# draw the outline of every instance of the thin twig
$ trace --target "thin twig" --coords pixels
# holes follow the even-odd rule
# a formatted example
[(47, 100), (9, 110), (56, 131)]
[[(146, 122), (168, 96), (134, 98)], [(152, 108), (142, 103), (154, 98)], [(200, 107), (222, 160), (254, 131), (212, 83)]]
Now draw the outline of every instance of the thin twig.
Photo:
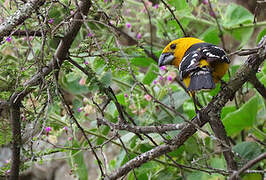
[(254, 159), (249, 161), (249, 162), (245, 164), (242, 168), (237, 171), (236, 171), (230, 176), (229, 180), (232, 180), (239, 177), (239, 175), (245, 171), (249, 168), (250, 168), (256, 164), (257, 163), (265, 159), (266, 159), (266, 153), (264, 153), (260, 155)]
[(187, 37), (189, 36), (185, 31), (182, 25), (178, 19), (176, 17), (173, 11), (172, 10), (167, 4), (164, 0), (161, 0), (161, 1), (164, 5), (170, 12), (179, 26), (180, 27), (182, 31), (184, 36)]

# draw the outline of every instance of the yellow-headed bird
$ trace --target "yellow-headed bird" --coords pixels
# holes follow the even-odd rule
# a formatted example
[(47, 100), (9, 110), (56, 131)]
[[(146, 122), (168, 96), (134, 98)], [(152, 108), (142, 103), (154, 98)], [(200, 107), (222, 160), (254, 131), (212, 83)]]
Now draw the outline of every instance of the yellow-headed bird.
[(221, 48), (217, 46), (203, 41), (199, 39), (190, 37), (183, 38), (177, 39), (169, 43), (164, 49), (159, 59), (158, 66), (168, 65), (172, 65), (176, 66), (179, 70), (180, 79), (182, 80), (193, 99), (197, 116), (199, 112), (196, 105), (195, 92), (204, 89), (210, 90), (215, 88), (215, 83), (219, 82), (228, 70), (230, 61), (227, 57), (225, 51)]

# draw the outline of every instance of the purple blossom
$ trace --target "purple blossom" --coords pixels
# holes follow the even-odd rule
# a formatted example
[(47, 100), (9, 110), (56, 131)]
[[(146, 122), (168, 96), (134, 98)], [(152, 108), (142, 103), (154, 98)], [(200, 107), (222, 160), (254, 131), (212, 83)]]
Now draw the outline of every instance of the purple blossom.
[(82, 111), (82, 107), (79, 107), (78, 110), (78, 112), (81, 112)]
[(203, 0), (202, 3), (206, 5), (208, 4), (208, 0)]
[(167, 80), (170, 81), (174, 80), (173, 79), (172, 76), (168, 76)]
[(11, 171), (9, 168), (6, 172), (6, 174), (9, 174)]
[(10, 36), (6, 38), (7, 43), (8, 42), (11, 42), (12, 38), (12, 36), (11, 38)]
[(158, 9), (159, 5), (160, 4), (155, 4), (154, 7), (156, 9)]
[(212, 11), (209, 12), (210, 16), (215, 17), (215, 15), (214, 11), (210, 10)]
[(142, 37), (141, 33), (138, 33), (137, 35), (137, 39), (141, 39)]
[(72, 15), (75, 13), (72, 9), (70, 12), (71, 16)]
[(160, 70), (165, 71), (166, 70), (166, 66), (162, 66), (161, 65)]
[(62, 128), (66, 131), (68, 131), (68, 127), (65, 126)]
[(148, 94), (147, 93), (144, 97), (147, 101), (151, 101), (152, 99), (152, 97)]
[(84, 62), (85, 65), (88, 65), (89, 63), (86, 59)]
[(161, 81), (164, 79), (163, 76), (160, 76), (159, 79)]
[(53, 129), (49, 126), (45, 128), (46, 134), (48, 137), (49, 132)]
[(87, 35), (89, 36), (87, 37), (93, 37), (93, 34), (89, 32)]
[(127, 98), (128, 96), (127, 92), (126, 94), (125, 92), (124, 97)]
[(131, 28), (131, 24), (130, 23), (126, 23), (126, 27), (129, 28)]
[(157, 84), (157, 80), (155, 80), (154, 79), (153, 84)]
[(49, 25), (50, 24), (53, 24), (54, 20), (54, 18), (53, 20), (52, 18), (48, 20)]

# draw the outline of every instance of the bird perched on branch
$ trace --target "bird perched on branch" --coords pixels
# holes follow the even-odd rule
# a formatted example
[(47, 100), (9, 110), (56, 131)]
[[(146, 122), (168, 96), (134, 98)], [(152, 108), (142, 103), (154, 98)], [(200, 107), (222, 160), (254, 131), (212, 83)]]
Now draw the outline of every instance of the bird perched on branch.
[(172, 65), (176, 66), (179, 70), (179, 74), (180, 78), (183, 82), (193, 100), (197, 116), (199, 117), (199, 111), (197, 107), (195, 95), (196, 91), (214, 89), (216, 83), (220, 81), (225, 74), (229, 67), (230, 60), (227, 57), (225, 51), (221, 48), (217, 46), (203, 41), (199, 39), (190, 37), (183, 38), (177, 39), (169, 43), (164, 49), (159, 59), (158, 63), (159, 67), (165, 65)]

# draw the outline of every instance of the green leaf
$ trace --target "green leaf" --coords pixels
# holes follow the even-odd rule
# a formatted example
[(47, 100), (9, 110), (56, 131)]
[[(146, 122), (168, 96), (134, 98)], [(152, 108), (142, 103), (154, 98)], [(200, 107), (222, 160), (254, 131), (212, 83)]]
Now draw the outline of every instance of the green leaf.
[(81, 78), (81, 77), (74, 73), (69, 73), (69, 74), (65, 76), (62, 78), (60, 78), (60, 83), (63, 87), (66, 90), (70, 93), (76, 95), (85, 94), (89, 92), (89, 91), (88, 87), (84, 85), (80, 85), (79, 82)]
[(222, 158), (212, 158), (211, 161), (211, 167), (219, 169), (226, 169), (226, 163), (224, 159)]
[(100, 81), (106, 89), (108, 87), (111, 85), (112, 79), (112, 73), (109, 71), (105, 73), (104, 74), (101, 78)]
[(145, 57), (135, 57), (131, 59), (130, 60), (131, 64), (134, 65), (141, 67), (147, 67), (151, 64), (155, 64), (155, 61), (153, 59)]
[(179, 180), (179, 179), (181, 180), (181, 178), (179, 174), (175, 173), (175, 172), (172, 168), (168, 167), (167, 167), (154, 174), (155, 177), (150, 178), (156, 180)]
[(172, 0), (168, 0), (168, 3), (176, 8), (176, 10), (181, 11), (185, 11), (183, 10), (187, 11), (191, 9), (190, 8), (186, 0), (177, 0), (179, 1)]
[(159, 70), (157, 66), (153, 64), (151, 64), (147, 72), (142, 81), (143, 83), (148, 85), (149, 84), (155, 79), (156, 79), (158, 75), (157, 74)]
[(128, 157), (127, 154), (124, 149), (122, 149), (116, 159), (117, 159), (116, 166), (116, 168), (120, 167), (128, 161)]
[(228, 136), (233, 135), (231, 134), (237, 133), (244, 129), (245, 128), (250, 127), (254, 124), (256, 117), (258, 109), (258, 98), (259, 97), (255, 96), (252, 98), (239, 109), (238, 110), (227, 115), (222, 121), (224, 125)]
[(261, 149), (259, 145), (255, 142), (243, 142), (241, 143), (240, 143), (233, 147), (233, 151), (238, 153), (241, 157), (243, 159), (247, 161), (251, 160), (255, 158), (260, 155), (261, 151)]
[(221, 119), (223, 119), (229, 114), (235, 111), (236, 111), (236, 107), (234, 106), (225, 106), (222, 110), (221, 115)]
[(262, 174), (254, 173), (250, 174), (245, 174), (243, 178), (241, 179), (246, 180), (262, 180), (263, 179)]
[(171, 97), (169, 96), (168, 95), (165, 99), (164, 98), (162, 102), (165, 104), (172, 105), (176, 108), (174, 109), (177, 109), (184, 104), (185, 101), (190, 98), (185, 91), (176, 91), (178, 92), (174, 92)]
[(125, 105), (126, 107), (127, 104), (125, 100), (125, 93), (118, 93), (120, 94), (116, 95), (116, 97), (118, 101), (121, 105)]
[(203, 41), (217, 45), (221, 42), (220, 41), (219, 32), (217, 28), (212, 27), (208, 28), (201, 36), (200, 39), (204, 40)]
[(247, 9), (242, 6), (232, 3), (228, 5), (226, 10), (225, 17), (223, 23), (224, 26), (229, 27), (235, 26), (241, 24), (243, 24), (247, 22), (252, 22), (254, 17), (253, 16)]
[(259, 42), (262, 38), (263, 37), (266, 35), (266, 28), (265, 28), (258, 34), (256, 43), (258, 44)]
[[(241, 28), (241, 25), (249, 23), (252, 23), (254, 17), (253, 16), (248, 10), (243, 7), (232, 3), (228, 5), (226, 10), (225, 17), (223, 23), (223, 25), (227, 31), (228, 30), (233, 36), (233, 37), (241, 42), (240, 47), (241, 47), (247, 43), (247, 42), (250, 38), (253, 32), (254, 28)], [(234, 29), (231, 29), (235, 27), (239, 27)]]
[[(80, 180), (87, 180), (88, 178), (88, 170), (86, 166), (86, 164), (84, 160), (83, 153), (82, 151), (74, 150), (72, 150), (71, 152), (70, 150), (71, 160), (72, 163), (69, 164), (73, 167), (72, 168), (76, 170), (77, 175), (78, 175)], [(73, 147), (76, 148), (81, 148), (77, 141), (75, 140), (73, 140)]]
[(189, 100), (184, 102), (183, 107), (183, 108), (186, 113), (186, 116), (187, 114), (190, 120), (192, 118), (196, 115), (195, 110), (195, 109), (192, 99)]

